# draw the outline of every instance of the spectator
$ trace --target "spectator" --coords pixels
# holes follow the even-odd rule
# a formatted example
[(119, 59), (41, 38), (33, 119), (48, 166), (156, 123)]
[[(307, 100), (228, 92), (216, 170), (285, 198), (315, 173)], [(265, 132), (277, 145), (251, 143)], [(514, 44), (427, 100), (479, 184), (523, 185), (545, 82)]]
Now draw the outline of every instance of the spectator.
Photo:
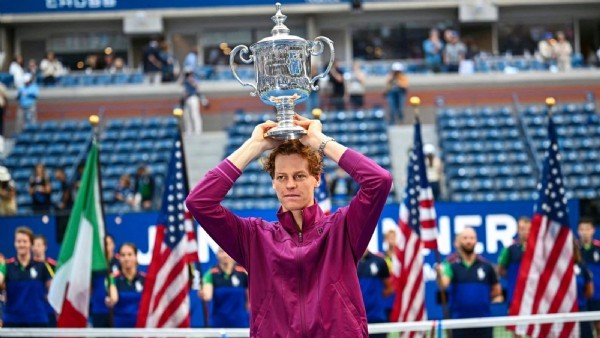
[[(594, 277), (593, 281), (594, 287), (593, 296), (589, 299), (587, 309), (589, 311), (600, 311), (600, 241), (594, 239), (595, 229), (594, 225), (591, 219), (582, 218), (579, 222), (578, 227), (578, 232), (580, 240), (580, 251), (582, 258)], [(600, 335), (600, 320), (593, 323), (597, 335)]]
[(351, 107), (353, 109), (358, 109), (363, 108), (364, 104), (365, 84), (366, 79), (364, 74), (361, 69), (361, 64), (356, 60), (353, 64), (352, 72), (347, 73), (349, 78), (348, 81), (349, 82), (348, 91)]
[(4, 152), (3, 145), (4, 131), (3, 133), (4, 127), (4, 117), (6, 112), (8, 112), (8, 95), (6, 86), (2, 83), (0, 81), (0, 138), (2, 141), (2, 147), (0, 147), (0, 153)]
[(159, 58), (162, 63), (161, 74), (161, 82), (174, 82), (179, 72), (179, 65), (175, 58), (169, 50), (169, 47), (167, 41), (160, 41), (160, 47)]
[[(491, 298), (495, 303), (502, 300), (502, 290), (493, 267), (489, 262), (479, 259), (475, 252), (475, 246), (477, 242), (477, 236), (473, 228), (467, 227), (457, 235), (460, 248), (458, 261), (454, 263), (446, 262), (436, 267), (439, 275), (438, 284), (442, 291), (450, 287), (450, 306), (451, 318), (455, 319), (462, 318), (489, 317), (491, 313)], [(457, 329), (452, 331), (452, 338), (474, 337), (483, 338), (492, 338), (493, 332), (491, 327), (481, 328)]]
[(332, 90), (330, 98), (330, 105), (333, 109), (338, 110), (344, 110), (345, 108), (344, 95), (345, 97), (345, 86), (344, 81), (343, 70), (339, 64), (339, 60), (334, 60), (334, 63), (330, 71), (329, 75), (330, 83), (332, 87)]
[(148, 210), (152, 208), (154, 193), (155, 186), (154, 179), (150, 173), (146, 165), (142, 165), (138, 167), (136, 175), (134, 188), (135, 194), (135, 205), (137, 209)]
[(3, 166), (0, 166), (0, 216), (8, 216), (15, 215), (17, 211), (16, 194), (16, 189), (15, 182), (11, 178), (11, 176), (7, 168)]
[(457, 73), (459, 70), (460, 63), (464, 60), (466, 52), (466, 47), (460, 40), (458, 33), (455, 31), (450, 31), (449, 35), (449, 39), (448, 43), (444, 46), (443, 53), (443, 61), (447, 71), (453, 73)]
[[(381, 323), (389, 321), (389, 316), (386, 317), (384, 299), (393, 292), (393, 287), (390, 281), (390, 273), (385, 259), (366, 250), (358, 264), (357, 271), (368, 323)], [(374, 338), (386, 338), (387, 334), (370, 334), (369, 337)]]
[[(389, 271), (392, 278), (397, 278), (399, 273), (399, 263), (396, 252), (397, 242), (397, 234), (398, 228), (397, 224), (384, 223), (383, 228), (384, 244), (383, 242), (384, 257)], [(391, 314), (394, 304), (396, 292), (392, 289), (392, 293), (384, 298), (384, 307), (386, 315), (386, 318), (390, 319)]]
[(162, 74), (163, 63), (160, 58), (159, 42), (153, 39), (149, 42), (148, 46), (144, 49), (143, 54), (143, 69), (145, 77), (147, 83), (155, 84), (159, 84), (161, 80)]
[(23, 78), (25, 74), (23, 57), (21, 55), (17, 54), (14, 58), (9, 67), (9, 72), (13, 77), (13, 81), (15, 88), (19, 88), (23, 86), (24, 84), (24, 78)]
[[(37, 62), (34, 58), (30, 58), (28, 62), (27, 68), (24, 73), (28, 73), (32, 75), (34, 82), (37, 82), (37, 78), (39, 74), (39, 69), (37, 63)], [(23, 81), (24, 84), (27, 81)]]
[(127, 67), (126, 67), (124, 59), (120, 57), (115, 57), (114, 61), (109, 69), (109, 74), (114, 74), (127, 73), (128, 71)]
[(518, 235), (517, 241), (509, 246), (504, 248), (501, 252), (498, 259), (498, 271), (500, 276), (506, 278), (507, 282), (507, 301), (509, 309), (512, 301), (513, 294), (516, 286), (517, 277), (519, 272), (520, 266), (528, 239), (531, 225), (531, 220), (527, 217), (523, 216), (518, 219), (518, 227), (517, 231)]
[(14, 243), (17, 257), (8, 259), (5, 264), (0, 264), (0, 285), (4, 285), (6, 290), (6, 305), (4, 315), (4, 327), (48, 327), (48, 318), (45, 307), (46, 301), (46, 296), (51, 280), (51, 273), (44, 263), (33, 261), (31, 254), (31, 250), (33, 242), (33, 232), (27, 227), (18, 227), (15, 231), (15, 238)]
[(203, 279), (204, 283), (203, 287), (199, 295), (203, 300), (208, 302), (212, 300), (212, 308), (210, 312), (210, 327), (219, 328), (227, 327), (230, 328), (244, 328), (249, 327), (249, 318), (248, 279), (246, 271), (240, 266), (223, 250), (220, 247), (217, 253), (218, 264), (205, 274)]
[[(110, 315), (109, 305), (112, 307), (118, 300), (118, 292), (116, 287), (114, 278), (107, 276), (107, 271), (98, 271), (92, 273), (92, 290), (90, 298), (90, 317), (93, 328), (104, 328), (113, 327), (112, 319)], [(109, 270), (114, 276), (120, 272), (120, 264), (114, 253), (115, 246), (113, 237), (108, 234), (105, 237), (106, 259), (109, 266)]]
[(444, 45), (439, 36), (439, 32), (436, 28), (431, 29), (429, 34), (429, 38), (423, 42), (423, 48), (425, 55), (425, 64), (428, 70), (434, 73), (439, 73), (442, 69), (442, 53)]
[(59, 182), (60, 186), (60, 196), (58, 201), (55, 206), (56, 210), (60, 212), (67, 213), (70, 211), (73, 205), (72, 190), (71, 185), (67, 182), (67, 178), (65, 172), (63, 168), (57, 168), (54, 173), (55, 179)]
[(124, 174), (120, 176), (118, 184), (115, 189), (114, 198), (116, 205), (120, 207), (124, 210), (129, 210), (135, 208), (135, 194), (131, 183), (131, 179), (129, 174)]
[(192, 47), (186, 56), (184, 60), (183, 68), (189, 70), (195, 70), (198, 65), (198, 48), (196, 47)]
[[(573, 252), (575, 281), (576, 281), (578, 307), (580, 312), (589, 311), (588, 306), (589, 299), (594, 295), (594, 285), (591, 271), (588, 268), (583, 259), (580, 251), (575, 240), (573, 242), (574, 251)], [(590, 322), (579, 322), (579, 338), (594, 338), (594, 335), (592, 331), (592, 327)]]
[(54, 52), (50, 51), (46, 53), (46, 58), (41, 61), (40, 66), (42, 76), (43, 86), (53, 86), (56, 84), (57, 80), (63, 73), (63, 67), (59, 60), (55, 58)]
[(556, 44), (556, 39), (555, 41), (552, 32), (545, 32), (543, 38), (538, 44), (538, 52), (544, 63), (548, 68), (554, 65), (556, 61), (556, 57), (553, 46)]
[(80, 162), (77, 167), (76, 169), (75, 178), (72, 185), (72, 196), (73, 200), (75, 200), (80, 186), (80, 184), (85, 167), (85, 163), (84, 162)]
[(138, 271), (137, 248), (135, 244), (127, 242), (120, 246), (119, 253), (119, 258), (121, 267), (121, 271), (114, 275), (115, 284), (118, 295), (117, 299), (112, 298), (106, 300), (108, 306), (114, 308), (114, 327), (119, 328), (135, 328), (138, 311), (145, 280), (145, 274)]
[(340, 168), (336, 168), (335, 175), (331, 181), (330, 186), (330, 195), (332, 198), (332, 202), (337, 205), (345, 205), (354, 194), (354, 182), (346, 172)]
[(559, 31), (556, 33), (557, 39), (556, 43), (553, 46), (553, 52), (556, 58), (557, 62), (558, 70), (561, 71), (567, 71), (571, 70), (571, 59), (573, 51), (572, 47), (570, 43), (566, 38), (564, 32)]
[(404, 110), (405, 100), (409, 85), (407, 76), (404, 73), (404, 65), (398, 62), (392, 63), (391, 71), (386, 80), (386, 92), (389, 108), (389, 120), (391, 125), (395, 125), (396, 117), (401, 122), (404, 118)]
[[(34, 237), (32, 249), (33, 257), (34, 261), (43, 263), (49, 272), (51, 276), (54, 276), (57, 264), (55, 260), (51, 258), (46, 256), (47, 247), (47, 239), (42, 235), (35, 235)], [(46, 312), (48, 316), (48, 327), (57, 327), (57, 322), (56, 313), (51, 305), (47, 302), (47, 292), (46, 294), (46, 300), (45, 304)]]
[[(320, 108), (320, 99), (319, 94), (323, 92), (323, 89), (321, 85), (326, 83), (321, 81), (324, 79), (322, 78), (317, 81), (319, 85), (319, 90), (315, 91), (311, 91), (308, 98), (306, 102), (306, 110), (305, 115), (310, 117), (314, 109)], [(311, 65), (311, 79), (318, 75), (318, 71), (319, 67), (313, 62)]]
[(424, 144), (423, 150), (425, 157), (425, 161), (427, 177), (429, 183), (432, 189), (433, 196), (434, 200), (440, 199), (441, 195), (441, 184), (443, 173), (443, 168), (441, 160), (435, 153), (436, 149), (434, 145), (430, 144)]
[(198, 82), (196, 81), (194, 73), (192, 69), (186, 69), (184, 73), (183, 88), (184, 86), (184, 96), (183, 100), (184, 114), (183, 124), (186, 135), (199, 135), (202, 131), (202, 121), (200, 109), (200, 99), (198, 91)]
[(49, 213), (51, 206), (51, 189), (52, 191), (50, 180), (45, 170), (44, 164), (39, 163), (34, 168), (33, 174), (29, 180), (29, 192), (32, 202), (32, 208), (35, 213)]
[(20, 131), (23, 126), (23, 121), (27, 123), (35, 123), (37, 119), (37, 99), (39, 95), (39, 87), (34, 81), (34, 79), (30, 73), (26, 73), (23, 78), (25, 85), (19, 88), (17, 94), (17, 99), (19, 103), (19, 109), (17, 113), (17, 130)]

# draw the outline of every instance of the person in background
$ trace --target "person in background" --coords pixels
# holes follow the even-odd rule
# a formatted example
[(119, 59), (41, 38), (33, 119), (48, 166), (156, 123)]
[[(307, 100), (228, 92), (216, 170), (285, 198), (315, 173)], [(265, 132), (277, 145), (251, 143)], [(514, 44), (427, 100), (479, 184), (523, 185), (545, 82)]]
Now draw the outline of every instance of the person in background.
[(18, 53), (14, 58), (9, 67), (9, 72), (13, 77), (13, 81), (14, 87), (18, 89), (24, 85), (24, 78), (23, 78), (25, 74), (23, 57)]
[(144, 164), (138, 167), (135, 179), (134, 189), (135, 193), (135, 202), (136, 208), (144, 210), (150, 210), (152, 207), (154, 195), (155, 184), (153, 176), (150, 173), (146, 165)]
[(184, 95), (183, 100), (184, 116), (183, 116), (185, 135), (197, 135), (202, 133), (202, 121), (200, 107), (200, 97), (198, 87), (199, 85), (195, 78), (194, 70), (191, 68), (184, 70), (184, 79), (183, 79)]
[[(579, 245), (581, 255), (583, 262), (585, 262), (593, 277), (593, 296), (588, 300), (587, 309), (589, 311), (600, 311), (600, 241), (594, 239), (595, 229), (592, 219), (586, 218), (581, 218), (578, 225)], [(596, 337), (600, 337), (600, 320), (593, 322), (594, 328), (596, 332)]]
[(436, 149), (434, 145), (430, 144), (424, 144), (423, 150), (425, 157), (425, 161), (427, 178), (432, 190), (434, 200), (439, 200), (441, 196), (441, 184), (443, 173), (443, 168), (442, 163), (440, 158), (436, 156)]
[(350, 176), (341, 168), (337, 168), (335, 172), (335, 176), (330, 180), (330, 195), (335, 205), (345, 205), (354, 194), (354, 182)]
[(114, 254), (115, 246), (113, 237), (108, 234), (105, 237), (106, 260), (109, 266), (109, 270), (112, 275), (107, 275), (107, 271), (96, 271), (92, 273), (92, 290), (90, 298), (90, 317), (93, 328), (106, 328), (114, 326), (112, 320), (109, 307), (111, 307), (118, 302), (118, 291), (115, 284), (115, 280), (113, 276), (120, 274), (120, 263)]
[(145, 82), (152, 84), (160, 84), (162, 75), (163, 62), (160, 57), (160, 52), (159, 43), (156, 39), (152, 39), (146, 47), (143, 52), (143, 69), (145, 76)]
[[(389, 321), (389, 316), (386, 317), (384, 298), (394, 293), (393, 287), (390, 280), (390, 274), (387, 263), (384, 258), (372, 253), (367, 249), (358, 263), (357, 271), (368, 323), (381, 323)], [(386, 338), (388, 334), (370, 334), (369, 337), (374, 338)]]
[(179, 73), (180, 69), (179, 64), (173, 55), (170, 51), (167, 41), (164, 40), (160, 42), (160, 49), (159, 56), (162, 63), (161, 74), (161, 82), (174, 82)]
[(360, 109), (364, 107), (364, 101), (366, 78), (361, 68), (361, 64), (359, 61), (355, 61), (353, 64), (352, 72), (348, 73), (348, 91), (351, 107), (353, 109)]
[(34, 58), (32, 58), (28, 60), (27, 68), (26, 66), (25, 73), (31, 74), (34, 81), (35, 82), (37, 83), (37, 79), (39, 74), (39, 70), (37, 62)]
[(571, 70), (571, 59), (573, 51), (572, 47), (570, 43), (566, 38), (565, 33), (559, 30), (556, 34), (557, 39), (556, 43), (552, 46), (554, 55), (556, 57), (558, 70), (561, 71), (567, 71)]
[[(50, 274), (53, 279), (57, 264), (55, 259), (45, 256), (48, 248), (47, 244), (47, 240), (44, 235), (34, 235), (33, 246), (32, 245), (33, 260), (37, 262), (42, 262), (45, 266)], [(46, 301), (45, 305), (48, 317), (48, 327), (57, 327), (57, 320), (56, 313), (52, 307), (47, 300), (47, 293), (46, 295)]]
[(190, 48), (190, 50), (184, 59), (183, 68), (186, 69), (194, 71), (198, 65), (198, 48), (194, 46), (194, 47)]
[(329, 76), (330, 82), (332, 89), (330, 99), (330, 106), (334, 109), (340, 111), (345, 109), (345, 88), (344, 71), (340, 65), (338, 60), (334, 60), (334, 63), (330, 71)]
[(67, 180), (66, 174), (63, 168), (56, 168), (54, 172), (54, 176), (56, 180), (60, 183), (60, 196), (59, 200), (56, 204), (55, 207), (58, 212), (69, 213), (73, 205), (72, 190), (71, 186)]
[(442, 53), (444, 45), (439, 36), (439, 32), (436, 28), (432, 28), (429, 33), (429, 38), (423, 42), (423, 48), (425, 56), (425, 64), (428, 70), (434, 73), (439, 73), (442, 69)]
[[(578, 307), (580, 312), (588, 311), (588, 305), (589, 299), (594, 295), (594, 285), (591, 271), (588, 268), (582, 258), (580, 249), (579, 249), (575, 240), (573, 242), (574, 249), (573, 253), (574, 265), (574, 273), (576, 282)], [(594, 338), (591, 322), (579, 322), (579, 338)]]
[[(475, 252), (475, 246), (477, 242), (477, 236), (473, 228), (467, 227), (458, 234), (458, 243), (460, 247), (459, 260), (453, 263), (446, 262), (436, 267), (439, 276), (438, 285), (442, 291), (449, 289), (449, 307), (452, 319), (466, 318), (487, 317), (491, 316), (491, 302), (502, 302), (502, 291), (493, 265), (479, 258)], [(481, 338), (493, 338), (493, 332), (491, 327), (484, 328), (453, 329), (452, 338), (476, 337)]]
[(449, 36), (449, 40), (444, 47), (443, 52), (443, 61), (446, 68), (447, 72), (454, 73), (458, 73), (460, 64), (464, 59), (467, 51), (465, 45), (460, 41), (460, 37), (456, 31), (450, 31)]
[(212, 301), (212, 308), (210, 312), (210, 327), (217, 328), (244, 328), (249, 327), (249, 313), (248, 278), (246, 271), (240, 266), (223, 250), (220, 247), (217, 253), (218, 264), (205, 274), (203, 280), (204, 284), (202, 289), (199, 293), (200, 298), (207, 302)]
[(122, 207), (123, 210), (129, 210), (135, 208), (135, 194), (131, 183), (131, 179), (129, 174), (124, 174), (120, 176), (119, 181), (114, 193), (114, 199), (117, 204)]
[(543, 39), (539, 41), (538, 46), (538, 52), (541, 58), (543, 63), (548, 67), (553, 67), (556, 61), (556, 57), (553, 46), (556, 44), (556, 40), (551, 32), (547, 32), (543, 34)]
[(507, 299), (506, 299), (509, 309), (512, 299), (521, 263), (528, 239), (531, 226), (531, 220), (527, 217), (523, 216), (518, 219), (518, 226), (517, 231), (518, 237), (516, 241), (509, 246), (502, 249), (498, 259), (498, 272), (500, 276), (506, 278), (507, 282)]
[(29, 180), (29, 195), (31, 196), (33, 213), (48, 213), (51, 208), (51, 195), (52, 189), (50, 179), (46, 172), (44, 164), (38, 163), (34, 168), (33, 174)]
[(16, 187), (15, 183), (11, 178), (11, 176), (7, 168), (3, 166), (0, 166), (0, 216), (10, 216), (15, 215), (17, 211), (16, 192)]
[(53, 86), (56, 84), (57, 80), (63, 73), (63, 67), (59, 60), (55, 56), (54, 52), (48, 51), (45, 58), (40, 63), (40, 68), (42, 75), (42, 81), (44, 86)]
[[(251, 337), (269, 337), (274, 333), (291, 337), (367, 337), (368, 329), (365, 311), (361, 296), (356, 267), (375, 230), (392, 185), (392, 178), (390, 173), (365, 156), (340, 144), (323, 134), (321, 122), (294, 115), (294, 123), (308, 131), (301, 139), (285, 141), (265, 138), (265, 133), (278, 125), (270, 120), (256, 125), (249, 139), (215, 168), (209, 171), (187, 198), (185, 202), (191, 214), (214, 240), (234, 259), (249, 271), (249, 286), (251, 313)], [(248, 164), (270, 149), (264, 168), (272, 180), (272, 184), (281, 205), (277, 213), (278, 222), (270, 222), (257, 218), (241, 218), (220, 204)], [(348, 205), (339, 209), (327, 216), (315, 201), (315, 190), (319, 188), (325, 155), (342, 168), (362, 187)]]
[(3, 327), (48, 327), (48, 317), (46, 309), (46, 295), (52, 278), (49, 270), (43, 262), (37, 262), (32, 259), (31, 249), (33, 244), (33, 232), (27, 227), (16, 227), (14, 244), (17, 257), (7, 259), (5, 264), (0, 264), (0, 286), (4, 285), (6, 292), (6, 303), (3, 320)]
[(137, 248), (133, 243), (128, 242), (121, 245), (119, 252), (119, 259), (121, 267), (121, 271), (113, 275), (118, 296), (116, 300), (110, 297), (105, 300), (108, 307), (112, 307), (114, 311), (114, 328), (134, 328), (136, 325), (138, 311), (145, 280), (145, 274), (138, 271)]
[[(383, 242), (384, 257), (392, 280), (398, 277), (400, 267), (396, 252), (397, 242), (397, 238), (398, 224), (384, 223), (383, 228), (384, 244)], [(394, 288), (391, 294), (385, 297), (384, 302), (384, 309), (386, 314), (386, 318), (389, 320), (393, 309), (396, 292)]]
[(26, 73), (23, 78), (24, 82), (24, 85), (18, 89), (17, 96), (19, 107), (17, 114), (17, 129), (18, 131), (22, 130), (24, 122), (29, 123), (35, 123), (37, 120), (37, 99), (39, 95), (39, 87), (34, 81), (33, 77), (30, 73)]
[[(322, 93), (323, 89), (321, 84), (323, 79), (319, 79), (321, 80), (316, 83), (319, 83), (319, 87), (320, 87), (318, 91), (311, 91), (307, 100), (306, 101), (306, 109), (305, 116), (311, 116), (314, 109), (320, 109), (320, 99), (319, 94)], [(315, 62), (311, 62), (311, 79), (319, 74), (318, 70), (319, 68)]]
[(404, 73), (404, 65), (399, 62), (392, 63), (391, 71), (386, 80), (386, 88), (385, 90), (388, 102), (389, 110), (389, 121), (391, 125), (395, 125), (396, 119), (401, 122), (404, 118), (404, 110), (405, 100), (409, 84), (407, 76)]

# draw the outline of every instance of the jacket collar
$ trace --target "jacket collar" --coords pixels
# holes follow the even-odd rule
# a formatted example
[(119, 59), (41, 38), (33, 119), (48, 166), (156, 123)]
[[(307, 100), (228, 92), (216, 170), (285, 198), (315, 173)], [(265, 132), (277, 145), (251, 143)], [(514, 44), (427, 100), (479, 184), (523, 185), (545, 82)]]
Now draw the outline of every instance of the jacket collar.
[[(317, 221), (324, 217), (324, 214), (315, 199), (313, 205), (306, 207), (302, 210), (303, 220), (303, 225), (302, 232), (306, 232), (312, 229)], [(281, 205), (277, 212), (277, 216), (280, 223), (289, 233), (298, 232), (298, 228), (296, 224), (291, 211), (283, 211)]]

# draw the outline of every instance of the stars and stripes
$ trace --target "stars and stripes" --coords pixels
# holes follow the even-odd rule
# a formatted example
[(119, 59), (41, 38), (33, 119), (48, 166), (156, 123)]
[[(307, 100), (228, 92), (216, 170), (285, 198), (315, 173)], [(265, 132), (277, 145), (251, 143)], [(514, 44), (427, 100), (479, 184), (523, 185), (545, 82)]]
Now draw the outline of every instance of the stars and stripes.
[(175, 143), (166, 180), (161, 212), (159, 217), (152, 259), (150, 264), (140, 305), (137, 323), (137, 327), (157, 328), (164, 327), (190, 327), (189, 311), (190, 307), (188, 294), (190, 282), (188, 263), (197, 261), (197, 246), (193, 220), (186, 208), (184, 203), (188, 190), (181, 139), (178, 137)]
[(404, 322), (426, 320), (423, 273), (423, 256), (421, 252), (422, 247), (437, 250), (437, 239), (436, 216), (433, 201), (433, 194), (427, 179), (420, 124), (418, 119), (415, 124), (413, 148), (410, 154), (404, 202), (400, 204), (399, 221), (399, 235), (398, 245), (395, 250), (398, 262), (395, 272), (397, 294), (390, 320)]
[(327, 188), (327, 185), (324, 172), (321, 175), (321, 181), (317, 190), (315, 193), (315, 196), (318, 204), (323, 211), (326, 216), (331, 213), (332, 206), (332, 202)]
[[(512, 304), (509, 311), (509, 315), (521, 315), (574, 312), (578, 311), (573, 256), (574, 248), (573, 235), (568, 225), (567, 202), (560, 165), (560, 158), (556, 132), (551, 116), (548, 123), (548, 131), (550, 143), (543, 167), (542, 177), (539, 186), (539, 200), (536, 204), (529, 237), (517, 280)], [(575, 323), (559, 324), (530, 325), (525, 327), (513, 327), (517, 334), (525, 334), (532, 337), (571, 337), (579, 333)]]

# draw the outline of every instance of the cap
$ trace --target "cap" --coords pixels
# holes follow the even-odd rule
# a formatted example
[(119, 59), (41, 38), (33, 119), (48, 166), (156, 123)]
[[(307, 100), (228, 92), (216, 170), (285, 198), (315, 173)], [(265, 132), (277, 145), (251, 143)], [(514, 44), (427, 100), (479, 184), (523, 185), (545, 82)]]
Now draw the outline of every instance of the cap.
[(553, 37), (553, 33), (551, 32), (545, 32), (543, 36), (544, 39), (552, 39)]
[(425, 144), (423, 148), (423, 150), (424, 154), (428, 155), (429, 154), (434, 154), (436, 149), (434, 145), (430, 144)]
[(404, 65), (402, 63), (398, 62), (394, 62), (391, 67), (392, 70), (395, 71), (404, 71)]
[(25, 73), (23, 76), (23, 81), (26, 83), (31, 81), (32, 79), (32, 74), (28, 73)]
[(0, 181), (9, 181), (11, 178), (11, 176), (7, 168), (3, 166), (0, 166)]

